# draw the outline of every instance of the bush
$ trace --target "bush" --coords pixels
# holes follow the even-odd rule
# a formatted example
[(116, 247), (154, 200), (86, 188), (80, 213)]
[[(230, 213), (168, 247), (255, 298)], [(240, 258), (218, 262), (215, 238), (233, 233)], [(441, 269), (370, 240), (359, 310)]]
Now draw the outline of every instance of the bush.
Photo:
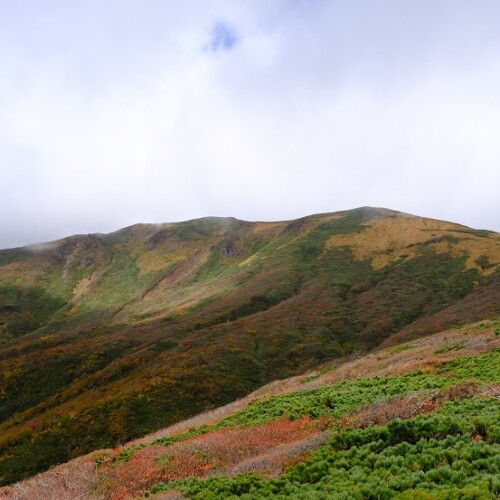
[(320, 448), (307, 460), (291, 468), (282, 477), (267, 479), (250, 473), (234, 477), (214, 477), (203, 481), (191, 479), (155, 485), (150, 491), (154, 493), (175, 488), (191, 498), (199, 499), (240, 497), (248, 499), (283, 498), (387, 499), (391, 498), (424, 500), (433, 498), (494, 499), (500, 494), (500, 420), (500, 402), (496, 400), (475, 399), (466, 401), (447, 403), (439, 414), (417, 417), (407, 421), (397, 420), (385, 426), (341, 431), (334, 436), (329, 444)]

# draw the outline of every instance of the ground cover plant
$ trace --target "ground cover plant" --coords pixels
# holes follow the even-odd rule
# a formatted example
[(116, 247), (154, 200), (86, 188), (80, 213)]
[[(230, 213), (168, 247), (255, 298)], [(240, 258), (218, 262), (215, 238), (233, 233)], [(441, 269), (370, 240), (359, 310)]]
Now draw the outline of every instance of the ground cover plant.
[[(284, 414), (293, 420), (313, 412), (315, 416), (329, 415), (334, 431), (329, 443), (321, 447), (306, 460), (290, 468), (278, 478), (268, 478), (254, 474), (244, 474), (233, 477), (221, 476), (203, 480), (194, 477), (155, 485), (145, 495), (162, 491), (177, 490), (194, 499), (217, 498), (357, 498), (361, 499), (396, 498), (497, 498), (500, 493), (500, 399), (493, 397), (476, 397), (460, 384), (466, 381), (476, 384), (498, 384), (500, 371), (500, 349), (482, 355), (459, 357), (443, 365), (436, 375), (417, 373), (391, 378), (380, 378), (346, 381), (334, 386), (275, 397), (263, 403), (258, 403), (220, 423), (219, 427), (234, 424), (253, 425)], [(438, 398), (436, 388), (442, 393), (447, 388), (447, 397), (472, 398), (442, 404), (434, 414), (418, 416), (404, 420), (396, 418), (383, 426), (372, 425), (365, 428), (349, 428), (355, 420), (345, 420), (349, 426), (343, 429), (335, 418), (354, 410), (361, 400), (368, 405), (398, 394), (415, 394), (416, 390), (426, 393), (433, 390), (434, 396), (419, 408), (429, 410)]]
[[(102, 450), (0, 491), (0, 497), (19, 500), (31, 498), (53, 498), (56, 490), (60, 497), (126, 499), (175, 492), (175, 498), (269, 497), (322, 498), (379, 498), (420, 498), (495, 498), (498, 448), (500, 340), (495, 333), (499, 321), (495, 320), (450, 330), (411, 342), (411, 348), (389, 348), (344, 363), (319, 367), (316, 372), (269, 384), (245, 399), (113, 450)], [(464, 339), (461, 349), (438, 349)]]
[[(231, 461), (220, 460), (220, 455), (237, 455), (242, 461), (248, 448), (241, 436), (233, 442), (227, 440), (224, 429), (249, 429), (249, 434), (265, 442), (265, 433), (261, 429), (273, 422), (298, 422), (301, 426), (304, 420), (311, 426), (309, 432), (311, 437), (322, 430), (373, 424), (379, 421), (391, 420), (401, 416), (410, 417), (437, 409), (446, 414), (447, 409), (441, 409), (441, 405), (448, 400), (474, 397), (482, 386), (497, 382), (500, 369), (500, 352), (496, 349), (483, 355), (461, 357), (444, 364), (436, 374), (417, 372), (395, 377), (377, 377), (365, 379), (346, 380), (334, 385), (272, 397), (265, 401), (251, 404), (244, 410), (211, 426), (204, 425), (184, 433), (155, 440), (150, 443), (155, 449), (157, 465), (165, 460), (171, 467), (148, 468), (147, 480), (135, 482), (136, 491), (142, 491), (139, 486), (163, 477), (170, 478), (170, 483), (154, 486), (150, 492), (155, 492), (178, 487), (191, 498), (213, 498), (246, 491), (235, 479), (227, 491), (219, 488), (225, 479), (211, 483), (184, 482), (176, 483), (171, 480), (183, 475), (198, 477), (203, 477), (210, 473), (222, 474), (228, 470), (241, 470), (242, 466), (231, 469)], [(131, 465), (130, 470), (137, 470), (137, 466), (151, 451), (142, 451), (149, 446), (143, 443), (124, 456), (123, 452), (111, 459), (110, 468), (114, 468), (113, 461), (128, 460), (138, 452), (137, 462)], [(309, 439), (302, 442), (295, 448), (293, 453), (281, 452), (289, 459), (305, 452), (312, 441), (319, 445), (321, 441)], [(184, 441), (196, 443), (195, 461), (190, 458), (189, 449), (170, 447)], [(269, 496), (272, 489), (263, 488), (260, 492), (254, 488), (249, 490), (249, 499)], [(263, 457), (264, 447), (260, 451), (252, 450), (254, 455), (261, 454), (261, 458), (252, 462), (251, 467), (270, 461)], [(494, 400), (488, 415), (500, 417), (498, 401)], [(442, 434), (437, 421), (430, 420), (430, 428), (435, 427), (437, 437)], [(329, 494), (340, 493), (334, 489), (330, 493), (326, 490), (320, 492), (318, 498), (327, 498)], [(205, 444), (213, 443), (204, 448), (202, 442), (197, 440), (197, 436), (206, 436)], [(307, 498), (305, 490), (293, 493), (299, 498)], [(273, 457), (284, 465), (288, 462), (278, 455)], [(469, 414), (474, 415), (475, 402), (469, 409)], [(289, 495), (291, 490), (285, 488), (283, 495)], [(246, 485), (248, 478), (253, 476), (242, 476)], [(176, 460), (180, 460), (184, 467), (180, 468)], [(223, 453), (215, 443), (225, 449)], [(489, 432), (494, 437), (496, 429)], [(241, 441), (241, 449), (235, 441)], [(345, 491), (350, 491), (350, 482)], [(118, 467), (122, 475), (124, 468)], [(360, 494), (359, 498), (369, 498)]]
[(187, 479), (151, 488), (150, 493), (174, 488), (194, 499), (223, 498), (318, 498), (363, 499), (406, 498), (437, 499), (459, 498), (494, 499), (500, 496), (500, 403), (497, 399), (477, 399), (448, 403), (436, 414), (421, 416), (407, 420), (394, 420), (387, 425), (336, 432), (327, 445), (321, 447), (307, 460), (292, 467), (280, 477), (267, 479), (253, 474), (240, 475), (232, 478), (218, 477), (205, 480)]

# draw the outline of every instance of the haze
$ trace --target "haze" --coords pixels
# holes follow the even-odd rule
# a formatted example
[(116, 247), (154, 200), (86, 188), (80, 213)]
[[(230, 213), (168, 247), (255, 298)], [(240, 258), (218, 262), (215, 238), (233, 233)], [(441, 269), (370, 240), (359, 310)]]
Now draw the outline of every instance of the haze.
[(500, 3), (496, 1), (305, 0), (199, 1), (114, 0), (60, 1), (0, 0), (0, 249), (51, 240), (75, 233), (107, 232), (138, 222), (165, 222), (215, 215), (251, 220), (279, 220), (367, 205), (379, 206), (499, 231), (500, 140)]

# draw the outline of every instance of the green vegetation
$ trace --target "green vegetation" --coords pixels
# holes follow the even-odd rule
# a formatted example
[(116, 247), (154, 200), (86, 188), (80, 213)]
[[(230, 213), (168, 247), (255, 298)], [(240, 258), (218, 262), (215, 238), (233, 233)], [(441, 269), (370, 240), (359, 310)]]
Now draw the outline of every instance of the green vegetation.
[(451, 231), (458, 233), (469, 234), (474, 236), (483, 237), (483, 238), (488, 237), (493, 234), (495, 234), (491, 231), (487, 230), (466, 229), (465, 229), (454, 229)]
[(37, 329), (48, 321), (52, 315), (66, 303), (65, 298), (51, 296), (43, 287), (23, 287), (15, 285), (4, 284), (0, 284), (0, 346), (2, 341), (11, 336), (18, 337), (24, 334)]
[(436, 354), (449, 352), (450, 351), (463, 349), (467, 342), (466, 339), (457, 339), (455, 340), (448, 340), (444, 342), (442, 346), (435, 351)]
[(489, 258), (485, 255), (482, 255), (476, 259), (475, 262), (476, 263), (484, 270), (484, 269), (488, 269), (494, 266), (495, 265), (489, 262)]
[(288, 395), (276, 396), (262, 403), (253, 403), (246, 409), (223, 421), (220, 426), (243, 425), (255, 425), (264, 423), (284, 415), (293, 420), (307, 415), (313, 418), (324, 417), (337, 418), (360, 407), (360, 406), (397, 395), (417, 391), (437, 389), (453, 382), (446, 377), (432, 376), (421, 373), (415, 373), (396, 377), (390, 377), (362, 379), (341, 382), (335, 385), (315, 389), (296, 392)]
[(263, 424), (284, 416), (291, 420), (308, 416), (314, 419), (324, 417), (334, 422), (343, 416), (369, 404), (388, 400), (401, 395), (423, 394), (454, 386), (468, 380), (481, 384), (500, 382), (500, 350), (493, 351), (479, 356), (465, 356), (446, 363), (434, 373), (415, 372), (395, 377), (376, 377), (342, 381), (334, 385), (299, 391), (283, 395), (271, 397), (263, 402), (255, 401), (243, 410), (211, 426), (202, 426), (185, 433), (158, 439), (154, 443), (167, 445), (217, 429), (239, 426), (249, 427)]
[(436, 371), (441, 374), (445, 374), (458, 379), (464, 379), (473, 380), (482, 383), (500, 383), (500, 350), (498, 348), (490, 352), (479, 356), (465, 356), (448, 362)]
[(361, 379), (352, 381), (345, 381), (334, 385), (311, 390), (304, 390), (285, 395), (272, 397), (264, 402), (253, 402), (244, 410), (223, 420), (218, 424), (211, 426), (203, 426), (175, 436), (158, 439), (155, 443), (166, 445), (205, 433), (212, 430), (236, 426), (243, 426), (248, 427), (262, 424), (283, 416), (293, 420), (308, 416), (312, 418), (326, 417), (333, 420), (357, 409), (364, 405), (389, 398), (393, 396), (418, 391), (427, 391), (444, 387), (453, 383), (453, 379), (443, 376), (431, 376), (420, 373), (415, 373), (398, 377)]
[[(396, 418), (385, 425), (359, 428), (336, 429), (329, 443), (321, 447), (306, 460), (290, 468), (281, 476), (270, 479), (254, 474), (245, 474), (230, 478), (223, 476), (202, 480), (191, 478), (154, 485), (147, 494), (175, 489), (194, 499), (225, 498), (335, 498), (344, 499), (413, 498), (432, 499), (465, 498), (497, 498), (500, 493), (500, 400), (475, 397), (446, 403), (434, 414), (422, 415), (406, 420)], [(458, 358), (448, 362), (439, 369), (440, 376), (418, 372), (393, 378), (374, 378), (344, 381), (333, 386), (303, 391), (271, 398), (265, 402), (255, 403), (212, 428), (237, 425), (254, 426), (285, 415), (292, 419), (308, 415), (314, 417), (329, 417), (334, 426), (340, 417), (370, 403), (380, 402), (398, 394), (406, 395), (441, 390), (466, 380), (487, 384), (498, 382), (500, 374), (500, 350), (496, 350), (482, 355)], [(205, 427), (186, 434), (160, 440), (154, 443), (168, 444), (210, 430)]]
[(404, 351), (413, 349), (417, 347), (415, 344), (407, 343), (406, 344), (402, 344), (392, 348), (390, 352), (393, 353), (403, 352)]
[(481, 323), (475, 326), (471, 331), (473, 332), (477, 331), (481, 331), (489, 329), (493, 329), (495, 333), (499, 328), (500, 330), (500, 321), (496, 320), (492, 320), (486, 323)]
[[(365, 232), (381, 220), (388, 229), (406, 223), (406, 215), (367, 207), (336, 214), (316, 215), (284, 223), (251, 223), (231, 219), (209, 218), (162, 226), (138, 225), (107, 235), (76, 236), (35, 249), (0, 250), (0, 485), (12, 482), (97, 448), (114, 446), (241, 397), (267, 382), (295, 375), (324, 363), (370, 349), (404, 328), (406, 341), (456, 324), (491, 318), (495, 312), (495, 290), (500, 278), (495, 258), (498, 241), (496, 233), (465, 231), (451, 223), (446, 226), (410, 219), (415, 226), (415, 243), (395, 241), (408, 255), (385, 250), (386, 264), (374, 269), (378, 252), (358, 252), (350, 238), (362, 245)], [(248, 422), (265, 421), (277, 414), (335, 417), (361, 403), (372, 392), (375, 398), (419, 389), (417, 378), (402, 382), (359, 382), (360, 398), (350, 401), (347, 387), (309, 393), (306, 399), (271, 401), (248, 417)], [(481, 253), (477, 268), (467, 268), (470, 244), (480, 237)], [(436, 252), (435, 242), (444, 242), (449, 249)], [(421, 231), (431, 231), (433, 240), (422, 239)], [(329, 397), (340, 398), (333, 409), (328, 406)], [(425, 383), (444, 383), (444, 375)], [(458, 349), (459, 344), (440, 347)], [(444, 314), (452, 305), (454, 313)]]
[(397, 498), (446, 499), (450, 498), (477, 499), (495, 499), (500, 495), (500, 402), (496, 400), (475, 399), (446, 404), (440, 412), (407, 420), (397, 419), (384, 426), (376, 426), (365, 429), (349, 429), (335, 433), (329, 444), (320, 448), (308, 459), (291, 468), (279, 478), (267, 479), (251, 474), (233, 477), (217, 477), (206, 480), (189, 479), (154, 486), (149, 492), (154, 493), (174, 488), (193, 499), (224, 498), (240, 497), (249, 499), (280, 498), (295, 498), (382, 499)]

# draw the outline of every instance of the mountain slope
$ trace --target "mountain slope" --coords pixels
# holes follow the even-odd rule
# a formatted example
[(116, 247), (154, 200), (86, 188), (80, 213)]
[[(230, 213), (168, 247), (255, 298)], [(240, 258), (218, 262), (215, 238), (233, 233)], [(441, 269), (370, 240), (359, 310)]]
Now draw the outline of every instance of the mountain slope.
[(500, 441), (498, 424), (500, 411), (500, 324), (497, 320), (468, 325), (384, 350), (350, 361), (265, 386), (241, 400), (113, 450), (98, 451), (8, 488), (0, 489), (0, 497), (19, 500), (65, 498), (128, 499), (163, 491), (172, 494), (163, 498), (270, 498), (379, 498), (494, 498), (500, 493), (498, 456)]
[(323, 362), (369, 349), (393, 338), (410, 339), (456, 324), (496, 316), (500, 302), (500, 234), (386, 210), (367, 207), (345, 212), (311, 216), (292, 222), (252, 223), (231, 219), (209, 218), (175, 224), (133, 226), (109, 235), (74, 236), (51, 244), (0, 251), (0, 482), (8, 483), (90, 451), (129, 440), (202, 411), (232, 401), (271, 380), (296, 374)]

